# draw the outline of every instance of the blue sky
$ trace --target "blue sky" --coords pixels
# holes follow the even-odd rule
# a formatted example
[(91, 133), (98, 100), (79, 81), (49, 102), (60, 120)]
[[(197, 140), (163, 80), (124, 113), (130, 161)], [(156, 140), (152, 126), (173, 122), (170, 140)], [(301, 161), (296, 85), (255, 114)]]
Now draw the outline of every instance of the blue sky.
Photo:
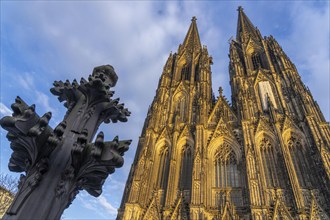
[[(82, 191), (64, 214), (64, 219), (114, 219), (119, 207), (124, 186), (134, 155), (148, 107), (151, 103), (165, 62), (170, 52), (176, 52), (179, 45), (183, 40), (189, 27), (192, 15), (196, 17), (202, 44), (207, 46), (214, 62), (212, 67), (213, 89), (216, 95), (220, 85), (224, 88), (224, 94), (230, 99), (230, 92), (228, 72), (228, 41), (232, 36), (236, 36), (237, 14), (237, 6), (242, 5), (245, 12), (264, 36), (273, 35), (296, 66), (304, 82), (308, 86), (328, 121), (330, 116), (329, 98), (330, 94), (329, 61), (329, 1), (246, 1), (242, 2), (234, 1), (217, 2), (213, 1), (167, 1), (140, 1), (22, 1), (1, 1), (1, 90), (0, 111), (1, 117), (10, 114), (10, 105), (18, 94), (29, 104), (36, 103), (38, 115), (52, 110), (53, 116), (50, 125), (54, 128), (62, 119), (66, 109), (49, 91), (54, 80), (62, 80), (87, 77), (95, 66), (106, 64), (113, 65), (119, 77), (115, 97), (119, 97), (132, 112), (128, 122), (107, 125), (100, 128), (105, 134), (105, 139), (110, 140), (117, 134), (122, 139), (133, 139), (129, 152), (125, 156), (125, 164), (106, 180), (103, 194), (97, 199)], [(7, 165), (11, 152), (8, 142), (5, 137), (5, 131), (1, 129), (1, 172), (8, 173)]]

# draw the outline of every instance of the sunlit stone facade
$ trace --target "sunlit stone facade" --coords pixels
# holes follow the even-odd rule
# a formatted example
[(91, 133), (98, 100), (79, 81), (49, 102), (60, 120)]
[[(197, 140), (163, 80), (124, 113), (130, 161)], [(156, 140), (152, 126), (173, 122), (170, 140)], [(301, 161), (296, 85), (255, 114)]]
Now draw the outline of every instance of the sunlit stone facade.
[(259, 31), (251, 22), (240, 7), (238, 13), (237, 37), (230, 42), (229, 56), (230, 58), (229, 69), (232, 98), (230, 105), (224, 96), (220, 87), (218, 98), (213, 97), (211, 74), (212, 59), (208, 53), (207, 47), (201, 45), (195, 17), (183, 42), (176, 53), (170, 55), (164, 67), (156, 94), (148, 113), (128, 179), (117, 219), (210, 219), (329, 219), (330, 203), (330, 150), (330, 128), (308, 88), (303, 84), (296, 68), (273, 37), (262, 37)]
[(14, 194), (9, 191), (5, 188), (0, 185), (0, 218), (2, 218), (7, 210), (11, 204), (14, 198)]

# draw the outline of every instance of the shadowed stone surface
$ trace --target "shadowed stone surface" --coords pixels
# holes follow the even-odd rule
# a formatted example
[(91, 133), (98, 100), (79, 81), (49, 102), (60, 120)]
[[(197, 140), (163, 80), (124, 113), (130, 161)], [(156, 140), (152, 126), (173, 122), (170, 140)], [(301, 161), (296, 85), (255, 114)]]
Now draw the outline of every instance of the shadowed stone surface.
[(3, 219), (60, 219), (63, 212), (72, 202), (79, 191), (84, 189), (93, 196), (99, 196), (102, 192), (102, 187), (106, 178), (124, 163), (123, 156), (132, 140), (119, 140), (117, 136), (111, 141), (105, 141), (103, 132), (98, 133), (95, 142), (91, 143), (100, 124), (120, 121), (125, 123), (130, 113), (123, 104), (119, 104), (119, 98), (112, 99), (114, 92), (109, 89), (115, 86), (118, 79), (113, 67), (109, 65), (95, 67), (88, 80), (81, 78), (80, 84), (74, 79), (72, 83), (68, 81), (55, 81), (51, 91), (67, 107), (67, 112), (62, 122), (53, 130), (48, 124), (51, 117), (51, 112), (46, 113), (41, 117), (36, 114), (34, 105), (29, 106), (18, 96), (12, 106), (13, 112), (12, 116), (6, 116), (0, 120), (0, 125), (8, 132), (7, 137), (10, 142), (13, 151), (8, 165), (10, 170), (14, 172), (26, 172), (21, 175), (18, 193)]

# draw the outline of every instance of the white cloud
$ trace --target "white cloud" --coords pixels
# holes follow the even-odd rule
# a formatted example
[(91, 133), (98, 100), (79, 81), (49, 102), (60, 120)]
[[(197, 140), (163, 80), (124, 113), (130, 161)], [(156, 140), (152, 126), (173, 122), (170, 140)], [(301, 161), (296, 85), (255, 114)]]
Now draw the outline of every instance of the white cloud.
[(56, 114), (56, 112), (54, 108), (50, 105), (49, 96), (47, 95), (43, 92), (38, 89), (36, 85), (40, 85), (40, 79), (36, 78), (38, 76), (35, 72), (31, 73), (26, 72), (21, 75), (17, 74), (16, 78), (18, 83), (24, 90), (24, 94), (29, 94), (35, 104), (38, 104), (37, 108), (40, 106), (44, 112), (48, 112), (51, 111), (51, 112)]
[(27, 90), (31, 90), (32, 87), (32, 90), (35, 86), (34, 84), (34, 80), (32, 74), (33, 73), (29, 73), (25, 72), (27, 73), (23, 73), (23, 75), (18, 75), (17, 77), (17, 81), (23, 88)]
[(116, 215), (117, 213), (117, 209), (113, 207), (110, 203), (105, 197), (101, 195), (101, 197), (100, 195), (97, 199), (100, 205), (111, 215)]
[(50, 106), (49, 101), (49, 97), (45, 94), (41, 92), (36, 90), (35, 92), (36, 96), (36, 102), (40, 104), (47, 112), (50, 111), (53, 113), (55, 112), (55, 109), (54, 108)]
[[(96, 198), (89, 195), (85, 192), (80, 192), (82, 193), (78, 194), (77, 198), (84, 208), (94, 211), (98, 215), (94, 218), (97, 219), (101, 218), (108, 219), (115, 219), (117, 214), (117, 210), (108, 200), (105, 196), (101, 195), (100, 196)], [(67, 212), (65, 212), (65, 215), (67, 215)], [(85, 217), (88, 218), (88, 216)]]
[[(85, 192), (80, 192), (77, 197), (76, 199), (81, 203), (83, 207), (94, 212), (97, 215), (93, 217), (96, 219), (102, 218), (105, 219), (109, 219), (109, 215), (108, 217), (103, 210), (101, 210), (97, 199), (91, 196)], [(83, 216), (82, 214), (81, 218), (88, 219), (88, 216)], [(71, 210), (67, 210), (63, 213), (68, 216), (67, 212)]]
[(109, 184), (105, 185), (103, 191), (105, 194), (108, 193), (115, 192), (117, 190), (123, 189), (124, 185), (125, 187), (125, 182), (121, 181), (120, 181), (117, 179), (112, 176), (114, 175), (110, 175), (107, 180)]
[(12, 111), (4, 104), (0, 102), (0, 114), (3, 115), (11, 115), (12, 113)]

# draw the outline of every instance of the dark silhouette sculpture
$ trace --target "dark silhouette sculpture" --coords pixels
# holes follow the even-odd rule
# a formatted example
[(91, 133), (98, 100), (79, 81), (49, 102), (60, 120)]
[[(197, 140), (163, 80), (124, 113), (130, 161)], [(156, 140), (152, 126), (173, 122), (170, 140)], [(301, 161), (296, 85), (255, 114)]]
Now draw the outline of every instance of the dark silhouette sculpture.
[(6, 116), (0, 120), (0, 125), (8, 132), (7, 137), (10, 142), (13, 151), (9, 163), (9, 169), (14, 172), (26, 172), (20, 177), (19, 189), (12, 204), (3, 219), (60, 219), (63, 212), (71, 203), (80, 190), (84, 189), (93, 196), (99, 196), (102, 192), (102, 186), (109, 174), (113, 173), (115, 169), (123, 165), (123, 156), (132, 140), (119, 141), (117, 136), (111, 141), (105, 143), (103, 131), (98, 134), (94, 143), (91, 142), (100, 124), (119, 121), (126, 122), (130, 113), (123, 104), (119, 104), (119, 99), (112, 99), (114, 92), (109, 89), (115, 86), (118, 78), (112, 66), (107, 65), (94, 68), (92, 75), (86, 81), (83, 77), (79, 83), (74, 79), (72, 83), (68, 82), (56, 81), (51, 91), (61, 102), (65, 101), (64, 105), (68, 110), (62, 122), (53, 130), (48, 124), (51, 117), (51, 111), (40, 117), (36, 114), (34, 105), (28, 106), (20, 97), (16, 98), (15, 102), (11, 107), (13, 111), (12, 116)]

